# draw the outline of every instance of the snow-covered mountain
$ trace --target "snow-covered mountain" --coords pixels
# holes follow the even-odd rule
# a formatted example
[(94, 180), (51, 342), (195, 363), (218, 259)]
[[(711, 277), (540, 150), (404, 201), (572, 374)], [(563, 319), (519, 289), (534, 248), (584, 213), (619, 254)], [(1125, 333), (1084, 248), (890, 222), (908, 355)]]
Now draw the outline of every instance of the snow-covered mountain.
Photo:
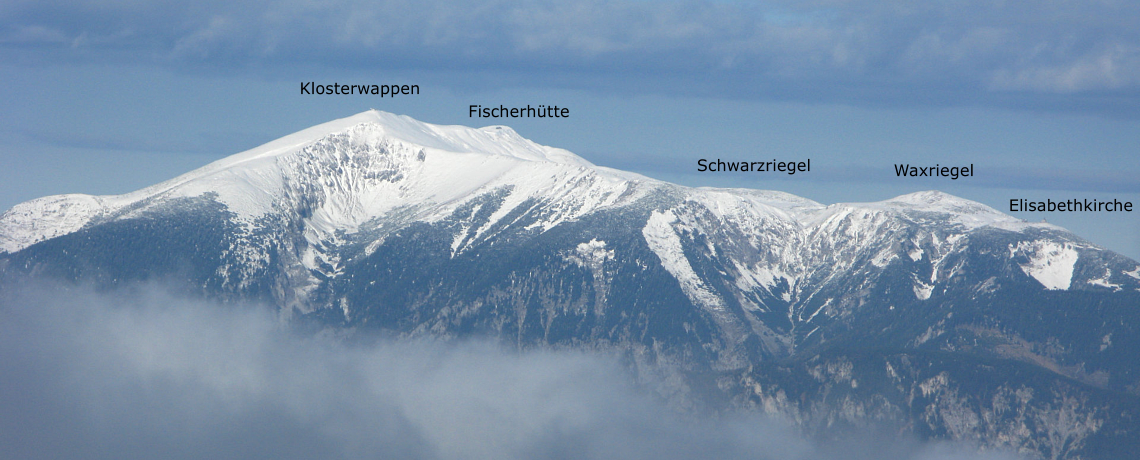
[(62, 195), (25, 202), (0, 215), (0, 268), (8, 276), (40, 275), (111, 285), (160, 278), (214, 298), (268, 301), (281, 307), (282, 316), (347, 330), (375, 329), (407, 336), (491, 335), (519, 347), (563, 346), (623, 352), (638, 373), (660, 376), (658, 391), (679, 407), (718, 410), (748, 408), (785, 414), (809, 430), (879, 420), (925, 436), (965, 439), (1048, 457), (1101, 458), (1139, 438), (1140, 352), (1140, 265), (1049, 224), (1024, 222), (986, 206), (931, 190), (880, 202), (825, 205), (782, 192), (684, 187), (592, 164), (570, 152), (533, 143), (506, 127), (438, 126), (383, 112), (371, 111), (310, 128), (139, 191), (117, 196)]

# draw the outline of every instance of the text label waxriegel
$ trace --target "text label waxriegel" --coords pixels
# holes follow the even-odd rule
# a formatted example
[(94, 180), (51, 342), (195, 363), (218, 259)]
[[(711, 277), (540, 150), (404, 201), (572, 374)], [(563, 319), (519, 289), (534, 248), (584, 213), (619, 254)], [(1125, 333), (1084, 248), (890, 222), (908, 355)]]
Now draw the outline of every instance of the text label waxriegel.
[(937, 164), (933, 166), (912, 166), (908, 164), (894, 164), (897, 177), (949, 177), (953, 180), (957, 180), (960, 177), (973, 177), (974, 167), (972, 163), (968, 166), (964, 166), (944, 167)]

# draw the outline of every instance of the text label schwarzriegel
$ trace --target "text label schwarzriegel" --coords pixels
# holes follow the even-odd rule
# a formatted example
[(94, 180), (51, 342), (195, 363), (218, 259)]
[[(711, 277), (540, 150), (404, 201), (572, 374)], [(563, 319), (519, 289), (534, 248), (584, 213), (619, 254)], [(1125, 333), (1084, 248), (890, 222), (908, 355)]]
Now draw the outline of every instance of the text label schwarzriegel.
[(770, 161), (724, 161), (720, 159), (716, 159), (710, 160), (702, 158), (697, 160), (697, 172), (785, 172), (790, 175), (794, 175), (797, 171), (806, 172), (811, 172), (811, 160), (801, 161), (778, 161), (774, 159)]

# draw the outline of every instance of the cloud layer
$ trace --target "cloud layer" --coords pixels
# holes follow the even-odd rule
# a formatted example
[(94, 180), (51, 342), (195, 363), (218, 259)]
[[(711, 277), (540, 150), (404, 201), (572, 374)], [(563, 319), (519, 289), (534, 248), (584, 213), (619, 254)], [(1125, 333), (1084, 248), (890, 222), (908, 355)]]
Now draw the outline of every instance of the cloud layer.
[(0, 8), (0, 45), (9, 52), (33, 51), (37, 60), (143, 61), (198, 71), (304, 66), (379, 71), (404, 70), (470, 75), (493, 74), (501, 81), (719, 97), (758, 97), (800, 100), (846, 100), (891, 104), (1024, 101), (1023, 93), (1060, 97), (1035, 103), (1102, 106), (1123, 97), (1136, 98), (1140, 83), (1140, 3), (1116, 0), (1089, 1), (1039, 0), (1029, 2), (817, 0), (808, 2), (775, 1), (757, 5), (745, 2), (548, 0), (475, 2), (442, 0), (216, 2), (55, 1), (14, 1)]
[(101, 294), (72, 286), (26, 286), (0, 289), (0, 412), (0, 443), (12, 458), (392, 458), (550, 459), (559, 458), (874, 458), (887, 451), (895, 458), (928, 459), (974, 458), (948, 446), (924, 446), (892, 439), (821, 447), (798, 437), (783, 423), (760, 417), (730, 416), (715, 420), (673, 413), (635, 388), (616, 362), (603, 356), (555, 351), (509, 352), (485, 343), (443, 344), (430, 341), (355, 343), (290, 332), (263, 309), (210, 305), (180, 299), (151, 288)]

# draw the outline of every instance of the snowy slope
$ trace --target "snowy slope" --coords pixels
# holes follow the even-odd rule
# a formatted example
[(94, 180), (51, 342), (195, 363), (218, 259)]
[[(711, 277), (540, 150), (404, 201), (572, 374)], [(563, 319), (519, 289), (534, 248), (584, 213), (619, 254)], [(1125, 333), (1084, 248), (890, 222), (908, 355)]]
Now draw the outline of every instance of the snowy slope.
[[(786, 193), (739, 189), (687, 188), (595, 165), (565, 150), (535, 144), (503, 125), (478, 128), (434, 125), (384, 112), (370, 111), (309, 128), (144, 189), (118, 196), (60, 195), (25, 202), (0, 215), (0, 253), (14, 253), (33, 244), (104, 222), (139, 216), (174, 199), (211, 196), (233, 213), (233, 219), (250, 233), (272, 221), (302, 216), (303, 236), (310, 246), (301, 257), (310, 270), (326, 262), (336, 267), (334, 249), (367, 223), (396, 219), (395, 228), (413, 222), (436, 222), (488, 193), (500, 193), (502, 201), (486, 219), (466, 224), (453, 234), (452, 257), (491, 237), (526, 213), (540, 216), (526, 224), (526, 229), (542, 232), (606, 209), (633, 205), (654, 207), (652, 196), (672, 196), (681, 204), (653, 211), (642, 234), (694, 301), (716, 310), (723, 301), (695, 277), (674, 240), (682, 235), (708, 235), (707, 252), (730, 259), (732, 283), (748, 291), (761, 290), (804, 308), (828, 281), (883, 268), (898, 260), (930, 261), (931, 273), (915, 274), (914, 290), (919, 298), (930, 298), (933, 284), (953, 273), (942, 265), (949, 254), (964, 247), (969, 235), (985, 228), (1021, 233), (1064, 232), (1056, 226), (1022, 221), (983, 205), (935, 191), (912, 193), (881, 202), (825, 205)], [(1094, 248), (1072, 238), (1058, 242), (1021, 243), (1010, 251), (1010, 258), (1032, 258), (1019, 261), (1024, 271), (1049, 289), (1068, 289), (1080, 248)], [(261, 243), (239, 236), (232, 251), (265, 260)], [(1045, 244), (1069, 244), (1067, 251), (1033, 250)], [(1063, 258), (1053, 264), (1045, 257)]]
[[(47, 197), (22, 203), (0, 216), (0, 252), (15, 252), (37, 242), (69, 233), (95, 221), (115, 216), (134, 215), (163, 200), (211, 193), (247, 223), (276, 210), (288, 201), (318, 198), (322, 203), (312, 218), (315, 227), (328, 232), (353, 229), (360, 223), (403, 205), (457, 201), (480, 189), (510, 183), (530, 193), (558, 194), (586, 180), (598, 187), (621, 191), (627, 182), (654, 182), (638, 175), (598, 167), (565, 150), (535, 144), (506, 127), (492, 126), (479, 129), (422, 123), (407, 117), (374, 110), (310, 128), (215, 162), (162, 183), (126, 194), (113, 196), (66, 195)], [(582, 197), (583, 206), (604, 205), (613, 195), (597, 189)], [(309, 197), (295, 196), (299, 183)], [(384, 175), (403, 175), (397, 183)]]

